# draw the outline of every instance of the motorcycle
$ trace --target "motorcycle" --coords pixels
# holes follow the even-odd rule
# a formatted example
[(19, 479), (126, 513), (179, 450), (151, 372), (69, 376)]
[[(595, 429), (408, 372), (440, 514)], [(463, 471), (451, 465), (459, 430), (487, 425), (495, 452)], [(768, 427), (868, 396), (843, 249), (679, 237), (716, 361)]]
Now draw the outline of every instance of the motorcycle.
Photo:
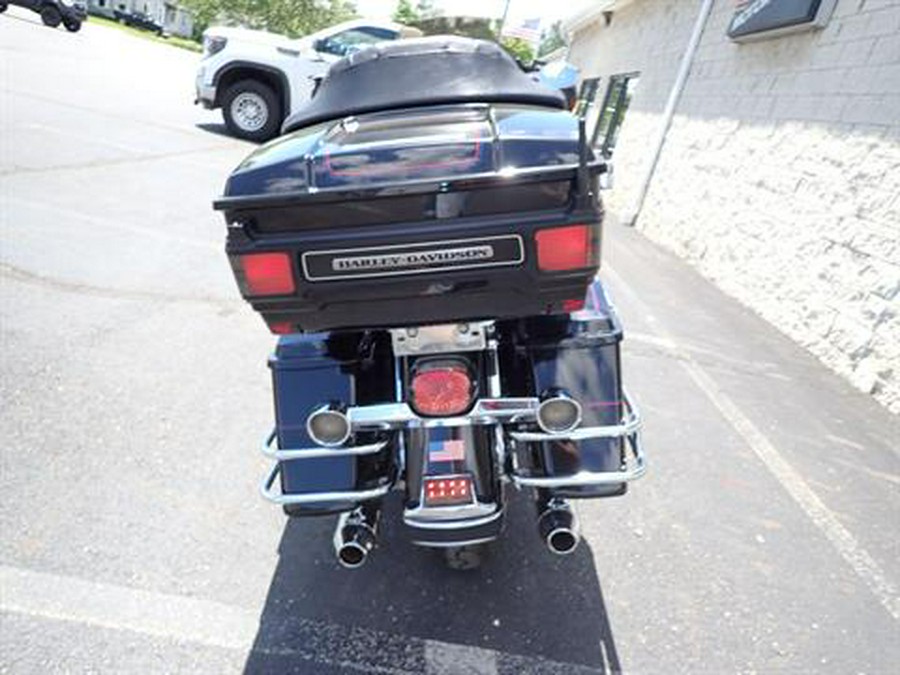
[(538, 534), (552, 553), (566, 555), (576, 549), (580, 535), (571, 500), (619, 496), (646, 471), (640, 415), (623, 388), (620, 359), (621, 324), (597, 276), (603, 212), (597, 192), (610, 173), (608, 163), (589, 148), (584, 121), (566, 110), (564, 97), (531, 78), (499, 47), (486, 41), (439, 37), (375, 45), (335, 63), (309, 105), (286, 121), (283, 136), (257, 149), (233, 171), (215, 208), (225, 212), (227, 252), (240, 292), (279, 337), (271, 360), (276, 424), (261, 448), (272, 464), (260, 487), (264, 497), (295, 518), (338, 513), (333, 543), (338, 562), (348, 569), (362, 566), (375, 548), (383, 499), (393, 491), (401, 494), (403, 527), (416, 545), (442, 548), (451, 567), (476, 566), (481, 548), (501, 535), (509, 488), (533, 490)]

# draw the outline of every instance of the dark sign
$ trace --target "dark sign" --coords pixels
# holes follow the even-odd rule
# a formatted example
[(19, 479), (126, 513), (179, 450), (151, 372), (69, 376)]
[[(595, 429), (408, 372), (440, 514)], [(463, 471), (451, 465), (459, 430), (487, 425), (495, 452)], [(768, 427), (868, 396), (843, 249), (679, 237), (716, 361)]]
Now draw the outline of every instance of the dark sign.
[(743, 0), (739, 5), (729, 25), (727, 33), (728, 37), (734, 40), (758, 39), (811, 28), (825, 26), (837, 0)]

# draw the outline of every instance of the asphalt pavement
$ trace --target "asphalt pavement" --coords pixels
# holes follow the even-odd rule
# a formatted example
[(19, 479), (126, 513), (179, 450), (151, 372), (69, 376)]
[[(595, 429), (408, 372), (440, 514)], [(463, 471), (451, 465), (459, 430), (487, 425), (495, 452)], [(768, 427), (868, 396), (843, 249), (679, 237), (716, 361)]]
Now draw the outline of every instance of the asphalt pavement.
[(479, 572), (447, 571), (433, 552), (413, 547), (392, 524), (398, 504), (388, 505), (380, 546), (364, 569), (339, 569), (331, 551), (332, 518), (290, 521), (258, 497), (257, 484), (266, 466), (256, 447), (273, 420), (266, 357), (275, 341), (237, 294), (223, 251), (224, 223), (209, 207), (229, 172), (254, 146), (226, 137), (218, 114), (191, 105), (197, 55), (88, 23), (77, 35), (43, 27), (36, 15), (12, 8), (0, 17), (0, 564), (0, 673), (472, 673), (894, 673), (900, 660), (900, 467), (898, 418), (856, 391), (776, 330), (635, 231), (610, 222), (605, 232), (603, 277), (625, 322), (625, 382), (645, 414), (650, 473), (623, 498), (578, 503), (585, 538), (574, 554), (561, 560), (545, 551), (535, 532), (531, 503), (523, 493), (513, 498), (507, 530)]

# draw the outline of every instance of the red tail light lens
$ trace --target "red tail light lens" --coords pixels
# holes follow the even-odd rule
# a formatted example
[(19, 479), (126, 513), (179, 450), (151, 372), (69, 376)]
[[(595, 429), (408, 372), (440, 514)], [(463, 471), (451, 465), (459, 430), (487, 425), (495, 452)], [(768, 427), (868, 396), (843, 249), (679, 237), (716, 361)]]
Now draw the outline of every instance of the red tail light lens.
[(578, 269), (590, 266), (591, 262), (591, 227), (587, 225), (575, 225), (545, 229), (538, 231), (535, 235), (537, 250), (538, 266), (541, 271), (550, 272)]
[(456, 475), (437, 478), (424, 478), (424, 501), (426, 506), (437, 506), (473, 503), (472, 481), (471, 477), (467, 475)]
[(411, 405), (420, 414), (434, 416), (448, 416), (462, 413), (471, 405), (474, 387), (468, 370), (463, 364), (442, 364), (427, 366), (416, 372), (411, 382)]
[(242, 255), (239, 259), (244, 275), (247, 293), (251, 296), (265, 296), (293, 294), (296, 289), (290, 255), (281, 251), (275, 253), (263, 253)]
[(290, 334), (294, 332), (293, 324), (290, 322), (270, 322), (268, 326), (272, 334), (279, 335), (285, 335)]

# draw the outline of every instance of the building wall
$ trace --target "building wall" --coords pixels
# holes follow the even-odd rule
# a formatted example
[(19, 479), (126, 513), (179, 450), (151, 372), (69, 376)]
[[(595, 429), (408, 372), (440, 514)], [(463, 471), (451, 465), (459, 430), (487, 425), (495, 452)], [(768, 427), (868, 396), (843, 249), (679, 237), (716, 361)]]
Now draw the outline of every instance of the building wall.
[(168, 34), (184, 37), (192, 37), (193, 19), (189, 12), (173, 3), (162, 0), (87, 0), (88, 9), (90, 13), (113, 18), (115, 9), (130, 12), (140, 12), (150, 17), (163, 27)]
[[(900, 0), (839, 0), (832, 19), (824, 29), (738, 45), (724, 35), (735, 6), (731, 0), (716, 0), (666, 141), (638, 226), (648, 235), (687, 259), (728, 293), (741, 300), (863, 390), (873, 394), (895, 412), (900, 412)], [(611, 211), (628, 214), (659, 126), (661, 114), (700, 4), (690, 0), (636, 0), (615, 12), (608, 28), (602, 19), (574, 35), (570, 57), (587, 77), (639, 70), (642, 75), (615, 152), (616, 186), (607, 199)]]

